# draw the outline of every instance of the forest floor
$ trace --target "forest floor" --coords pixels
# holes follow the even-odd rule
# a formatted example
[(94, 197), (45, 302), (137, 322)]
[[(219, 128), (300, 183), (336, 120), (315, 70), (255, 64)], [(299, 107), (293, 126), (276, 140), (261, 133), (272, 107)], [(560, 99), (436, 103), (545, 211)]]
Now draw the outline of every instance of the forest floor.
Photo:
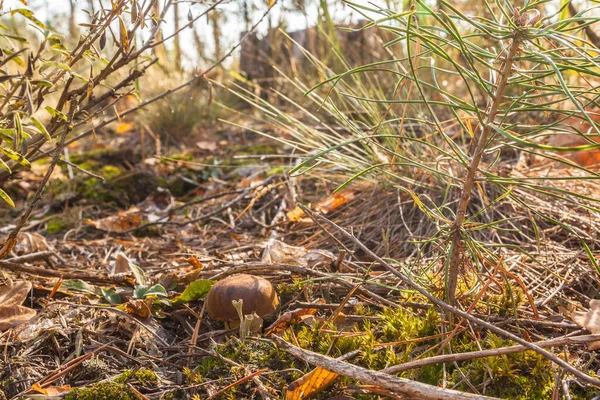
[[(565, 389), (574, 398), (589, 398), (595, 391), (533, 351), (501, 352), (502, 357), (476, 357), (482, 349), (506, 349), (514, 343), (464, 321), (453, 325), (420, 294), (410, 289), (348, 239), (295, 208), (297, 200), (349, 230), (370, 249), (391, 262), (434, 295), (443, 299), (444, 270), (440, 262), (407, 253), (404, 238), (417, 222), (406, 221), (403, 211), (413, 207), (410, 197), (392, 190), (359, 184), (333, 195), (334, 186), (326, 179), (289, 179), (283, 172), (296, 161), (271, 142), (249, 131), (225, 129), (206, 133), (182, 150), (171, 150), (163, 157), (141, 154), (135, 132), (113, 132), (104, 138), (70, 150), (74, 166), (60, 165), (11, 256), (0, 262), (0, 279), (12, 288), (0, 296), (26, 297), (25, 303), (10, 315), (0, 306), (0, 348), (0, 399), (43, 396), (90, 399), (235, 398), (401, 398), (400, 380), (389, 383), (312, 368), (322, 362), (347, 363), (373, 371), (440, 355), (451, 346), (452, 353), (470, 353), (461, 361), (453, 359), (387, 370), (393, 376), (487, 396), (506, 398), (547, 398)], [(484, 275), (464, 270), (462, 304), (469, 312), (532, 342), (584, 334), (580, 327), (562, 316), (557, 307), (584, 306), (599, 293), (595, 275), (584, 253), (558, 241), (544, 242), (555, 250), (533, 264), (519, 253), (507, 251), (503, 261), (512, 269)], [(242, 342), (238, 331), (208, 317), (203, 299), (212, 282), (240, 272), (262, 276), (275, 285), (281, 306)], [(17, 202), (17, 209), (1, 215), (4, 234), (10, 232), (48, 165), (41, 162), (6, 189)], [(596, 371), (600, 365), (586, 347), (566, 341), (555, 353), (587, 373)], [(33, 319), (8, 330), (21, 313)], [(78, 168), (106, 178), (104, 182)], [(475, 291), (464, 290), (480, 281)], [(316, 361), (311, 351), (324, 356)]]

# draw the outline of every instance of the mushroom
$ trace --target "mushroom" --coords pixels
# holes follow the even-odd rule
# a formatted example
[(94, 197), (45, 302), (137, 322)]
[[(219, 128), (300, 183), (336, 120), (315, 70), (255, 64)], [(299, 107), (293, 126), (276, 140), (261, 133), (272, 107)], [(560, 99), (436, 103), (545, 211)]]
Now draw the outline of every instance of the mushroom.
[(279, 304), (279, 300), (276, 291), (270, 282), (263, 278), (245, 274), (240, 274), (229, 277), (222, 280), (213, 285), (207, 296), (206, 307), (208, 314), (211, 318), (227, 322), (234, 321), (240, 321), (241, 318), (233, 303), (234, 302), (241, 311), (242, 317), (255, 313), (261, 318), (272, 313), (276, 309)]

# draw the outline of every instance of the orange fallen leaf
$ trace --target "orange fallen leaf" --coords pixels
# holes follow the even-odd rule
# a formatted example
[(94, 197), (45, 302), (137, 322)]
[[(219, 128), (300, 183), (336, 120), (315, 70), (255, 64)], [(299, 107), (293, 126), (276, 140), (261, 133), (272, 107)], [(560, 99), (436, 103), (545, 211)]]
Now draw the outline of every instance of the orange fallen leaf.
[(139, 210), (135, 207), (132, 208), (124, 212), (119, 212), (118, 214), (97, 220), (84, 220), (83, 222), (89, 225), (93, 226), (97, 229), (109, 232), (123, 232), (139, 226), (142, 220), (142, 215), (136, 212)]
[(198, 269), (202, 269), (203, 267), (202, 263), (198, 260), (198, 258), (192, 256), (185, 260), (189, 263), (189, 264)]
[(0, 285), (0, 332), (19, 325), (28, 321), (36, 315), (36, 311), (30, 308), (22, 306), (28, 295), (32, 287), (31, 281), (19, 281), (17, 282), (9, 281), (4, 284)]
[(286, 214), (288, 218), (291, 222), (299, 222), (304, 215), (304, 211), (297, 206), (292, 210), (287, 212)]
[(286, 394), (286, 400), (302, 400), (307, 399), (317, 394), (333, 383), (337, 379), (339, 375), (329, 371), (320, 367), (317, 367), (302, 377), (291, 383), (288, 386)]
[(37, 383), (36, 383), (32, 385), (31, 389), (46, 396), (55, 396), (71, 391), (71, 386), (67, 384), (68, 385), (60, 386), (53, 386), (45, 388), (43, 388)]
[[(289, 325), (292, 321), (301, 321), (304, 317), (315, 314), (319, 310), (315, 308), (302, 308), (286, 312), (279, 317), (266, 331), (265, 336), (268, 336), (272, 334), (282, 330)], [(324, 304), (327, 302), (323, 299), (319, 299), (314, 302), (314, 304)]]
[(314, 207), (315, 211), (321, 212), (325, 214), (335, 210), (343, 205), (347, 203), (355, 198), (355, 194), (354, 190), (344, 189), (326, 198), (319, 201)]
[(135, 123), (123, 122), (116, 127), (115, 132), (118, 134), (123, 134), (132, 131), (135, 127)]

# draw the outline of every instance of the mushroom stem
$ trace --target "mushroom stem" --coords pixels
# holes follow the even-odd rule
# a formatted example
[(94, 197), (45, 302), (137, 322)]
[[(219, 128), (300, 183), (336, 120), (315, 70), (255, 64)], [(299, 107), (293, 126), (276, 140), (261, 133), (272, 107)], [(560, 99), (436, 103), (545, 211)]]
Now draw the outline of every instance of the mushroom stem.
[(240, 300), (233, 300), (232, 303), (233, 306), (236, 310), (238, 314), (240, 322), (239, 332), (240, 340), (243, 341), (245, 340), (247, 332), (245, 320), (243, 313), (243, 299), (238, 299)]
[(244, 317), (245, 337), (249, 336), (251, 332), (252, 323), (254, 319), (254, 312), (253, 314), (249, 314)]

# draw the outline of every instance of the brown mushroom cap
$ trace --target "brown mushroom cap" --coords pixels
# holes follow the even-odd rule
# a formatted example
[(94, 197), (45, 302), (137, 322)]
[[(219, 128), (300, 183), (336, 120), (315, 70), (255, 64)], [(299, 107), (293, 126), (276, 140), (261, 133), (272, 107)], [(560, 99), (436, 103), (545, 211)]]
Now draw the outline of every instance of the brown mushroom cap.
[(243, 314), (247, 315), (255, 312), (260, 318), (273, 312), (279, 304), (279, 300), (276, 291), (270, 282), (263, 278), (245, 274), (241, 274), (226, 278), (214, 284), (207, 295), (206, 306), (207, 311), (210, 317), (217, 320), (230, 321), (234, 321), (239, 320), (238, 314), (231, 301), (243, 299)]

